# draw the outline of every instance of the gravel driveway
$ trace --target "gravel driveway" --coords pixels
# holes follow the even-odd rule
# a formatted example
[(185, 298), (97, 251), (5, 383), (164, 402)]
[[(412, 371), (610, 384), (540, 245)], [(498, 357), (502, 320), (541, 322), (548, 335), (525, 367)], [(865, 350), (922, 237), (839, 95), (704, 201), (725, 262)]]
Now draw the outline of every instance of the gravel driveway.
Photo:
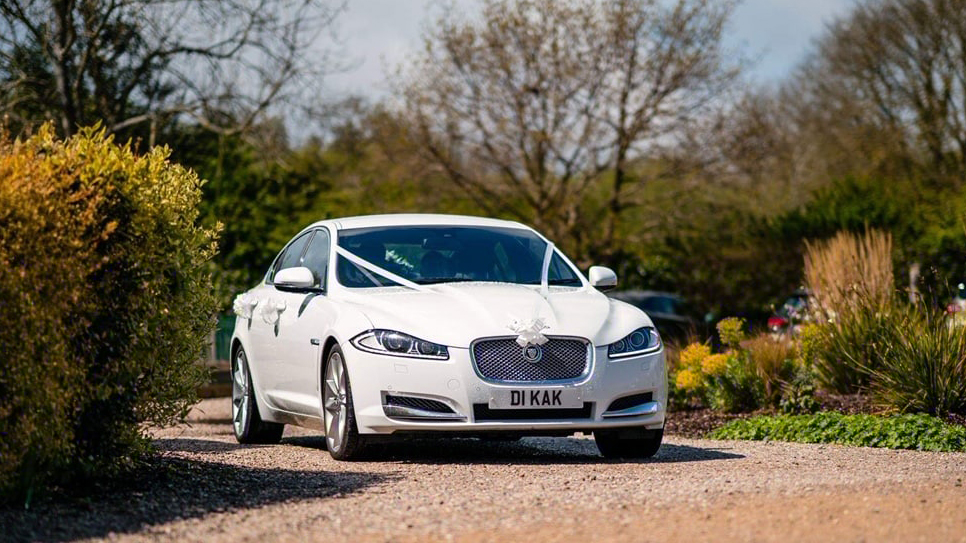
[(290, 428), (279, 446), (238, 446), (231, 435), (228, 399), (204, 400), (190, 416), (191, 424), (157, 432), (157, 445), (165, 453), (154, 473), (122, 490), (75, 503), (41, 504), (29, 511), (0, 511), (0, 539), (74, 540), (79, 539), (210, 541), (466, 541), (683, 541), (704, 540), (727, 541), (966, 541), (966, 455), (776, 443), (722, 442), (667, 437), (655, 460), (639, 462), (610, 462), (600, 459), (591, 438), (533, 438), (511, 443), (464, 440), (401, 443), (387, 446), (372, 462), (340, 463), (330, 460), (321, 438), (309, 431)]

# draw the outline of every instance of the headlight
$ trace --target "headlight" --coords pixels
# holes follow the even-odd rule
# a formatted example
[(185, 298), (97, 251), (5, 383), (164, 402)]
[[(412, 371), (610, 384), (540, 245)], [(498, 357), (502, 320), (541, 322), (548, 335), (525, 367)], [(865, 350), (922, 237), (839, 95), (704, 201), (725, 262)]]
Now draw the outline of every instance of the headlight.
[(619, 358), (639, 355), (660, 350), (661, 346), (661, 340), (657, 331), (651, 327), (644, 327), (636, 330), (627, 336), (613, 343), (608, 346), (608, 354), (609, 358)]
[(361, 350), (369, 352), (394, 356), (443, 360), (449, 359), (447, 347), (419, 339), (404, 333), (388, 330), (371, 330), (361, 334), (350, 340), (353, 345)]

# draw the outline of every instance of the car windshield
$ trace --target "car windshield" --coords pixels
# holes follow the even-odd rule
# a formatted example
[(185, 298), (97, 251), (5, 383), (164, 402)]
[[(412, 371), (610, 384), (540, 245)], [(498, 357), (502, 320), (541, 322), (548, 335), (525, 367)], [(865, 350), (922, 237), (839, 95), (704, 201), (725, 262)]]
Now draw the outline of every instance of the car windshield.
[[(547, 243), (535, 233), (527, 229), (471, 226), (392, 226), (340, 230), (337, 245), (369, 263), (417, 284), (432, 284), (474, 281), (511, 283), (537, 285), (541, 283), (542, 269)], [(393, 281), (372, 270), (339, 256), (336, 269), (338, 282), (346, 287), (361, 288), (396, 285)], [(581, 281), (575, 271), (555, 252), (551, 260), (548, 275), (548, 285), (581, 286)]]

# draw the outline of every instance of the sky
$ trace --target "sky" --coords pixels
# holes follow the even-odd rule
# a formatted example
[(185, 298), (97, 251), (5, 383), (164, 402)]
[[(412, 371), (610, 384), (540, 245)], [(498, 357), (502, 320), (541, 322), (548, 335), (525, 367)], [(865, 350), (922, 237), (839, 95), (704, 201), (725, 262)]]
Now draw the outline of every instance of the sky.
[[(420, 47), (420, 35), (428, 13), (440, 0), (348, 0), (347, 8), (337, 21), (335, 31), (344, 53), (343, 61), (350, 68), (328, 77), (326, 84), (330, 92), (341, 94), (358, 94), (375, 100), (389, 92), (384, 82), (387, 71), (398, 65), (411, 52)], [(753, 63), (747, 74), (752, 80), (763, 83), (778, 81), (788, 74), (808, 53), (812, 40), (820, 35), (828, 22), (846, 13), (855, 0), (744, 0), (733, 13), (729, 35), (729, 45), (742, 51)]]

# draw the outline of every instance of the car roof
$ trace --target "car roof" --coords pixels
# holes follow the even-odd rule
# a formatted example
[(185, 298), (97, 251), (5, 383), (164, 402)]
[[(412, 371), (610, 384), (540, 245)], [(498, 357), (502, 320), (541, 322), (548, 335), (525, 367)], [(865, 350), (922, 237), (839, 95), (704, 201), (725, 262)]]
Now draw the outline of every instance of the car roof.
[(483, 226), (531, 229), (518, 222), (482, 217), (459, 215), (437, 214), (401, 214), (387, 214), (355, 216), (332, 219), (318, 222), (310, 226), (330, 226), (338, 230), (360, 228), (388, 226), (420, 225), (477, 226)]

